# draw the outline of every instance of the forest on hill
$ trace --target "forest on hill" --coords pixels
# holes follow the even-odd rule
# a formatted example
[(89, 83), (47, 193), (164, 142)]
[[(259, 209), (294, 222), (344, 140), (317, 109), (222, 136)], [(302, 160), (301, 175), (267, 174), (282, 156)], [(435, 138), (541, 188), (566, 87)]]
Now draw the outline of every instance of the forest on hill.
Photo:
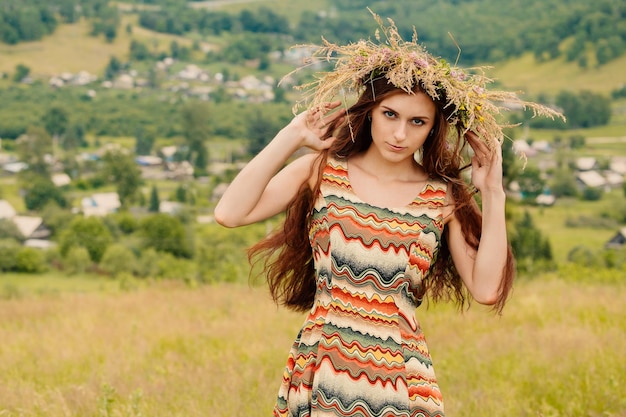
[[(461, 47), (461, 62), (466, 65), (505, 60), (531, 51), (538, 60), (548, 60), (562, 56), (582, 67), (605, 64), (626, 53), (626, 3), (620, 0), (599, 0), (592, 2), (584, 0), (513, 0), (505, 2), (494, 0), (443, 0), (434, 2), (427, 0), (372, 1), (368, 0), (345, 0), (334, 2), (323, 13), (305, 10), (298, 16), (285, 16), (282, 10), (274, 10), (265, 6), (254, 12), (244, 10), (236, 14), (214, 8), (200, 9), (189, 7), (189, 3), (175, 0), (133, 0), (124, 3), (136, 6), (140, 13), (140, 25), (155, 31), (180, 35), (195, 33), (210, 35), (254, 33), (288, 35), (288, 42), (319, 42), (320, 34), (334, 42), (352, 41), (369, 37), (375, 28), (375, 23), (366, 11), (367, 6), (381, 16), (392, 16), (406, 39), (410, 38), (414, 26), (420, 39), (429, 49), (437, 51), (446, 59), (455, 60)], [(91, 19), (93, 36), (103, 35), (112, 41), (115, 37), (122, 12), (116, 3), (105, 0), (53, 0), (43, 3), (36, 0), (5, 0), (0, 12), (0, 41), (11, 44), (40, 39), (53, 32), (59, 24), (74, 22), (82, 18)]]

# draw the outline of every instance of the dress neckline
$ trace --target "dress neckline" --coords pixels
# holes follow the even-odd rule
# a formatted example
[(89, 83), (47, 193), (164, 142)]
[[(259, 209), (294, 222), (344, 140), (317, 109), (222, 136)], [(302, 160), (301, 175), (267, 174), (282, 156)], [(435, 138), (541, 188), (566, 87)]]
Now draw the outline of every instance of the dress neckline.
[(343, 158), (338, 161), (345, 166), (345, 174), (347, 186), (352, 195), (357, 201), (357, 202), (365, 204), (375, 208), (386, 210), (403, 209), (408, 208), (416, 202), (432, 182), (432, 180), (430, 177), (425, 181), (421, 187), (415, 187), (419, 188), (419, 192), (408, 202), (400, 205), (383, 206), (371, 203), (360, 197), (355, 191), (350, 178), (349, 163), (347, 158)]

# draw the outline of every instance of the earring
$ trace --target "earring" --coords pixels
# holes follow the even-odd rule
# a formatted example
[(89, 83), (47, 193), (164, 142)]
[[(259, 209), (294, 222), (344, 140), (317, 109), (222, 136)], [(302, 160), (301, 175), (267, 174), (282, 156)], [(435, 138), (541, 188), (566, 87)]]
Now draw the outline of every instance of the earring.
[(367, 115), (368, 122), (369, 120), (371, 123), (372, 117), (371, 119), (371, 115), (369, 112)]
[(428, 137), (432, 137), (434, 133), (434, 127), (429, 133)]

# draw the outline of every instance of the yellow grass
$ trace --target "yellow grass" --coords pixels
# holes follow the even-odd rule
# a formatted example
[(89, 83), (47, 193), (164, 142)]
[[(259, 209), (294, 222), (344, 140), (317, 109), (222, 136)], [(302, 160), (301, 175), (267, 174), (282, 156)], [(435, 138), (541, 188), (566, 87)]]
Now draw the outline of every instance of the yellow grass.
[[(163, 283), (129, 292), (69, 292), (0, 300), (0, 416), (82, 416), (173, 416), (196, 417), (270, 416), (288, 350), (304, 317), (275, 307), (268, 299), (265, 289), (231, 285), (208, 286), (195, 289), (172, 283)], [(501, 319), (476, 306), (462, 316), (449, 305), (418, 309), (418, 315), (427, 335), (450, 416), (626, 416), (626, 403), (621, 393), (626, 381), (626, 364), (622, 358), (626, 347), (626, 311), (624, 287), (595, 284), (573, 284), (546, 276), (519, 284)]]
[(536, 95), (541, 93), (554, 95), (563, 90), (577, 91), (586, 90), (609, 94), (612, 90), (622, 87), (626, 82), (626, 73), (623, 69), (626, 64), (626, 55), (619, 58), (599, 68), (591, 68), (585, 69), (578, 67), (576, 63), (568, 63), (562, 58), (538, 64), (531, 53), (526, 53), (522, 57), (498, 64), (488, 72), (490, 76), (504, 85), (507, 89), (522, 90), (528, 95)]
[[(192, 41), (183, 37), (157, 33), (139, 27), (136, 23), (138, 17), (130, 15), (124, 15), (114, 42), (108, 44), (102, 35), (98, 37), (90, 37), (91, 24), (85, 20), (69, 25), (60, 25), (53, 34), (39, 41), (22, 43), (15, 45), (8, 45), (0, 43), (0, 72), (13, 73), (17, 64), (23, 64), (30, 68), (33, 76), (48, 76), (65, 72), (75, 73), (84, 70), (97, 75), (101, 75), (112, 56), (125, 61), (128, 57), (130, 43), (132, 39), (146, 43), (151, 50), (169, 50), (170, 43), (175, 40), (181, 45), (191, 46)], [(132, 33), (128, 34), (125, 27), (129, 22), (132, 26)]]

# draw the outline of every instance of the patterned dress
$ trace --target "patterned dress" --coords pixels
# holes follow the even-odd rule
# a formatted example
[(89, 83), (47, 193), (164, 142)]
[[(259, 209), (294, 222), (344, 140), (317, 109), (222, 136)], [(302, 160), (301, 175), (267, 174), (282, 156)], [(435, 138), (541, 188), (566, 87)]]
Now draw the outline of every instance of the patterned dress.
[(415, 308), (420, 305), (423, 292), (423, 281), (438, 250), (443, 228), (443, 209), (447, 185), (441, 181), (430, 180), (408, 206), (391, 209), (377, 207), (366, 203), (356, 196), (349, 182), (347, 161), (330, 158), (325, 168), (309, 234), (312, 247), (317, 279), (317, 288), (314, 304), (290, 352), (273, 416), (288, 417), (355, 416), (362, 417), (443, 417), (443, 403), (424, 336), (415, 316)]

